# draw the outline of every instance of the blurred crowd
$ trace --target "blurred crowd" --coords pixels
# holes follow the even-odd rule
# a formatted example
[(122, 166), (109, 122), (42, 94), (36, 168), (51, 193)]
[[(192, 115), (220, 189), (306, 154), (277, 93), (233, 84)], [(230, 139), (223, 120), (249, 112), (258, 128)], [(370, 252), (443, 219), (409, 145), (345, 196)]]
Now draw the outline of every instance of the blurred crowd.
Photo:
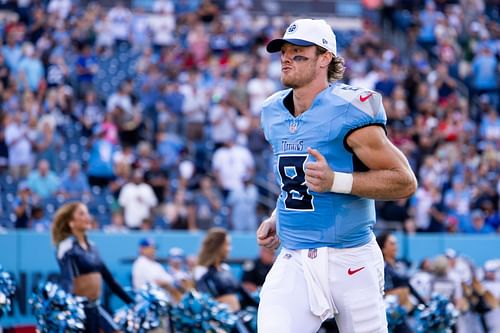
[[(158, 229), (206, 230), (215, 226), (238, 231), (254, 231), (260, 219), (272, 210), (278, 189), (274, 182), (270, 152), (259, 125), (259, 107), (265, 98), (280, 88), (280, 56), (265, 53), (266, 41), (281, 35), (293, 18), (287, 14), (279, 17), (254, 14), (252, 0), (167, 0), (139, 1), (131, 8), (118, 1), (106, 9), (99, 4), (65, 0), (4, 1), (0, 6), (0, 170), (0, 224), (6, 228), (29, 228), (48, 231), (52, 212), (67, 200), (84, 199), (95, 219), (96, 227), (111, 232)], [(419, 189), (412, 199), (378, 204), (379, 217), (388, 226), (409, 232), (447, 232), (492, 233), (500, 230), (500, 218), (498, 213), (500, 122), (499, 83), (500, 30), (498, 2), (477, 0), (455, 1), (385, 1), (378, 8), (367, 1), (361, 26), (354, 30), (336, 30), (340, 53), (346, 60), (346, 83), (382, 92), (388, 119), (387, 133), (393, 142), (407, 155), (419, 180)]]

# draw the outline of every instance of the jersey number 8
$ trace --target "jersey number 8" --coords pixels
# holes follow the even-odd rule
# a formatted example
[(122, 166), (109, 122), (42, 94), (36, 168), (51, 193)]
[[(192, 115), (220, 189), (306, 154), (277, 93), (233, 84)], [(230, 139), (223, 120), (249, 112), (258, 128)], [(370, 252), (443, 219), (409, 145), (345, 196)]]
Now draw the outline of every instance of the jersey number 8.
[(305, 182), (305, 173), (304, 168), (308, 155), (304, 154), (302, 155), (292, 155), (280, 156), (278, 162), (278, 169), (281, 180), (281, 188), (286, 194), (286, 198), (284, 202), (286, 209), (293, 210), (314, 210), (313, 203), (313, 196), (310, 194)]

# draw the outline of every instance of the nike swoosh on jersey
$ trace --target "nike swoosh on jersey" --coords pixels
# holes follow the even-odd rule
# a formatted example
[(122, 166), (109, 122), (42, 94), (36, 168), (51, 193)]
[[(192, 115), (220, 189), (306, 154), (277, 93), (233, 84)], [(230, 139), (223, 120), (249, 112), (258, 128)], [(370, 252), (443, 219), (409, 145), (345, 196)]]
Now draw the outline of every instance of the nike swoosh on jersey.
[(369, 95), (363, 96), (359, 96), (360, 101), (363, 102), (364, 102), (374, 94), (372, 93), (367, 94)]
[(352, 275), (364, 269), (365, 268), (364, 266), (356, 269), (349, 268), (347, 272), (349, 274), (347, 275)]

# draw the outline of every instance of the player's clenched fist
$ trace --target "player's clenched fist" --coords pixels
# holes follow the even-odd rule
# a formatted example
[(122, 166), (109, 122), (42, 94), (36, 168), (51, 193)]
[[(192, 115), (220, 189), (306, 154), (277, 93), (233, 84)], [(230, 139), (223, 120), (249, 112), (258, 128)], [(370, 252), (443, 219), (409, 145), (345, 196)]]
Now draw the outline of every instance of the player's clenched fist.
[(263, 221), (259, 227), (256, 232), (258, 245), (268, 248), (275, 249), (279, 247), (280, 243), (279, 239), (276, 233), (275, 217), (271, 215), (271, 217)]
[(328, 164), (324, 156), (316, 149), (308, 148), (307, 150), (310, 155), (314, 157), (317, 161), (307, 163), (305, 174), (305, 179), (307, 187), (311, 190), (317, 192), (325, 192), (331, 190), (334, 179), (334, 173)]

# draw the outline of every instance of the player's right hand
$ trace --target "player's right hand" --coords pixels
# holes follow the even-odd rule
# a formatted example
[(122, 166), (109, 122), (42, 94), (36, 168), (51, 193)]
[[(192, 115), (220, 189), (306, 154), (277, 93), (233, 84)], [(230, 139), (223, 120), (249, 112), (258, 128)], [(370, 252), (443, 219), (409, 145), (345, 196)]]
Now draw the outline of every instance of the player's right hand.
[(275, 249), (279, 247), (280, 241), (276, 233), (276, 225), (272, 218), (268, 218), (262, 222), (258, 229), (256, 233), (258, 245), (268, 248)]

